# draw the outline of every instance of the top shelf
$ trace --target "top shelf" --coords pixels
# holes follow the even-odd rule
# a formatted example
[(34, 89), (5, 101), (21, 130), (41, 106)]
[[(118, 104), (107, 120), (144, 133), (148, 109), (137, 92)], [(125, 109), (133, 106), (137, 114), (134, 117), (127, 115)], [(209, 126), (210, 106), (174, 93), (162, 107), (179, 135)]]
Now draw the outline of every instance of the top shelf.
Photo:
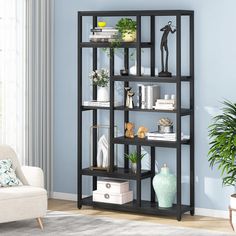
[[(149, 42), (144, 42), (140, 43), (134, 42), (122, 42), (118, 44), (120, 45), (116, 45), (115, 48), (137, 48), (139, 47), (144, 48), (148, 48), (152, 47), (152, 44)], [(111, 44), (113, 43), (105, 42), (81, 42), (80, 45), (81, 48), (110, 48), (115, 47)]]
[(154, 10), (156, 11), (150, 10), (145, 10), (143, 11), (82, 11), (77, 13), (81, 15), (82, 16), (107, 16), (111, 17), (124, 16), (175, 16), (180, 15), (185, 16), (189, 16), (194, 14), (194, 11), (188, 10)]

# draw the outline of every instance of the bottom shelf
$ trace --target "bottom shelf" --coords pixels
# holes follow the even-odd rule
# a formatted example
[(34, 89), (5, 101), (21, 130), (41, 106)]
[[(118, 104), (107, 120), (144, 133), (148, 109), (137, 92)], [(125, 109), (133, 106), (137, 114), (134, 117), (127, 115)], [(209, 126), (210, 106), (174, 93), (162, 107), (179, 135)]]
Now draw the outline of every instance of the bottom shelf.
[[(92, 201), (92, 196), (81, 199), (83, 200), (82, 201), (82, 205), (92, 206), (105, 209), (120, 211), (130, 212), (147, 214), (162, 215), (170, 215), (175, 216), (177, 213), (177, 206), (175, 205), (174, 204), (172, 208), (162, 208), (158, 207), (157, 203), (153, 203), (149, 201), (141, 201), (141, 206), (138, 206), (137, 201), (135, 200), (129, 203), (128, 203), (121, 205), (107, 203), (95, 202)], [(190, 212), (188, 211), (193, 210), (193, 208), (187, 205), (182, 205), (181, 209), (181, 213)]]

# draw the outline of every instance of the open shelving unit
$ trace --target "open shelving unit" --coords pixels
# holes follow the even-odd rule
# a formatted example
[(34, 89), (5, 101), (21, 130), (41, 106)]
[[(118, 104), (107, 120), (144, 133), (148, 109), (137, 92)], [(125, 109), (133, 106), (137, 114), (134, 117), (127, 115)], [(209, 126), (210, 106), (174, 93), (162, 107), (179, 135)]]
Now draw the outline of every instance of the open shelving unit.
[[(177, 220), (181, 220), (182, 214), (189, 212), (194, 216), (194, 113), (194, 12), (185, 10), (158, 10), (154, 11), (88, 11), (78, 12), (78, 208), (87, 205), (107, 209), (147, 214), (176, 216)], [(176, 114), (176, 125), (177, 141), (157, 141), (137, 138), (131, 139), (123, 137), (114, 137), (114, 129), (110, 128), (110, 168), (108, 172), (101, 171), (88, 168), (82, 168), (82, 162), (83, 158), (82, 151), (83, 140), (82, 135), (83, 122), (82, 117), (82, 113), (86, 111), (91, 111), (93, 119), (92, 125), (97, 125), (98, 117), (98, 110), (109, 110), (110, 127), (114, 127), (115, 119), (115, 111), (123, 111), (124, 115), (124, 122), (129, 122), (129, 112), (148, 112), (171, 113)], [(82, 35), (83, 29), (82, 24), (84, 17), (92, 17), (93, 27), (97, 26), (98, 17), (136, 17), (137, 27), (137, 31), (136, 42), (130, 43), (122, 43), (117, 46), (124, 49), (124, 68), (129, 70), (129, 48), (136, 48), (137, 76), (122, 76), (114, 74), (114, 49), (110, 43), (106, 43), (82, 42)], [(176, 97), (177, 105), (176, 110), (171, 111), (161, 110), (142, 109), (137, 107), (130, 109), (123, 106), (114, 107), (115, 85), (115, 81), (122, 81), (125, 87), (129, 86), (130, 82), (173, 83), (176, 85)], [(110, 107), (94, 107), (82, 105), (83, 72), (82, 63), (83, 48), (92, 48), (93, 60), (93, 70), (97, 70), (98, 48), (110, 48)], [(148, 178), (153, 179), (155, 175), (155, 167), (156, 147), (176, 148), (176, 169), (177, 185), (176, 204), (171, 208), (159, 208), (155, 198), (155, 193), (150, 180), (150, 201), (143, 201), (141, 195), (141, 184), (142, 180)], [(93, 179), (93, 190), (97, 190), (97, 178), (101, 177), (118, 178), (136, 181), (136, 198), (133, 202), (121, 205), (93, 202), (92, 196), (82, 198), (82, 176), (91, 176)], [(176, 75), (171, 77), (161, 77), (155, 76), (155, 70), (156, 24), (155, 18), (161, 16), (169, 16), (176, 17)], [(124, 145), (124, 153), (128, 153), (130, 145), (136, 146), (137, 154), (141, 156), (141, 146), (149, 146), (151, 155), (151, 170), (141, 170), (141, 160), (137, 164), (137, 173), (130, 172), (128, 159), (124, 159), (124, 167), (114, 168), (114, 144)], [(182, 156), (182, 145), (189, 145), (190, 149), (190, 163), (189, 167), (190, 171), (190, 200), (188, 205), (182, 204), (182, 197), (181, 180), (182, 172), (181, 168)], [(182, 75), (181, 70), (181, 35), (182, 17), (188, 17), (189, 23), (189, 75)], [(141, 52), (142, 48), (150, 48), (150, 60), (151, 76), (141, 76)], [(141, 42), (141, 19), (143, 16), (150, 17), (150, 42)], [(189, 83), (190, 104), (189, 108), (182, 108), (181, 103), (181, 90), (183, 81)], [(190, 116), (189, 122), (190, 140), (181, 140), (181, 131), (182, 123), (181, 118), (184, 116)], [(96, 166), (96, 156), (97, 144), (93, 142), (93, 162)], [(93, 100), (97, 99), (97, 88), (93, 85)]]

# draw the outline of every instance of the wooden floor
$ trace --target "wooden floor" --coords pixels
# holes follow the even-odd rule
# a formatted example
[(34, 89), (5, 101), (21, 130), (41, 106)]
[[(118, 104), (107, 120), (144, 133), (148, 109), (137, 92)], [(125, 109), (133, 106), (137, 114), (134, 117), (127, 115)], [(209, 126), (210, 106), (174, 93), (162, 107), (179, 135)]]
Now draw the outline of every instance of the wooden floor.
[(109, 211), (100, 209), (95, 209), (91, 207), (83, 206), (81, 210), (77, 209), (76, 202), (63, 200), (49, 199), (49, 210), (76, 213), (93, 216), (101, 216), (108, 217), (116, 219), (123, 219), (140, 221), (172, 225), (174, 226), (178, 226), (196, 228), (219, 231), (224, 232), (233, 232), (230, 226), (229, 221), (225, 219), (197, 216), (184, 215), (181, 222), (179, 222), (174, 218), (142, 215), (123, 213), (113, 211)]

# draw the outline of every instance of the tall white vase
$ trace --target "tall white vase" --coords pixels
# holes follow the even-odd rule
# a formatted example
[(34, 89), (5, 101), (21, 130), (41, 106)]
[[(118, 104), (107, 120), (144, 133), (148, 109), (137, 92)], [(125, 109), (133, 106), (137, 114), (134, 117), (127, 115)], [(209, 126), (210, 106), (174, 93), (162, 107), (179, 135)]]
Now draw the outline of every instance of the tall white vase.
[(108, 87), (98, 87), (97, 90), (97, 101), (100, 101), (105, 102), (109, 101), (109, 91)]
[(232, 194), (234, 195), (231, 195), (230, 200), (230, 207), (233, 209), (231, 213), (232, 214), (231, 217), (231, 223), (234, 230), (235, 232), (236, 228), (236, 210), (235, 212), (236, 208), (236, 194)]

